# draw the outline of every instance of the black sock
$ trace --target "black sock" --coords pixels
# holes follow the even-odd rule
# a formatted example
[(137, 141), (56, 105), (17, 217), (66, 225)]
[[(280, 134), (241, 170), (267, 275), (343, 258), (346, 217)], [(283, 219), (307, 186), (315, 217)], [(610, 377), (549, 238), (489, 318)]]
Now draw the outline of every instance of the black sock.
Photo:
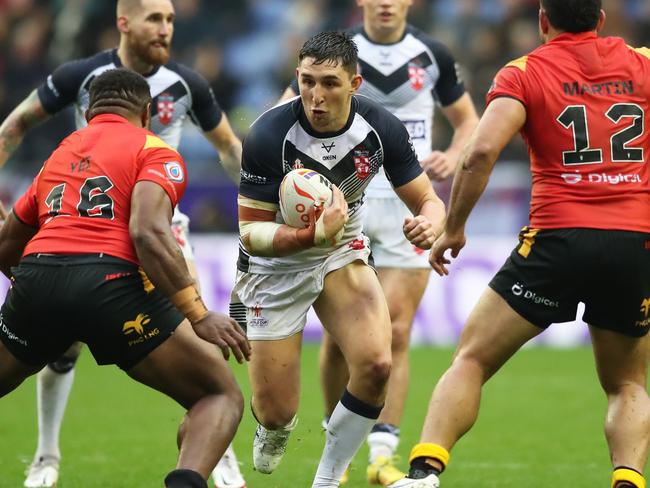
[(440, 475), (440, 471), (426, 462), (424, 457), (419, 457), (411, 460), (408, 478), (415, 479), (421, 479), (425, 478), (431, 474)]
[(208, 486), (206, 480), (198, 472), (187, 469), (176, 469), (168, 474), (165, 479), (165, 488), (207, 488)]

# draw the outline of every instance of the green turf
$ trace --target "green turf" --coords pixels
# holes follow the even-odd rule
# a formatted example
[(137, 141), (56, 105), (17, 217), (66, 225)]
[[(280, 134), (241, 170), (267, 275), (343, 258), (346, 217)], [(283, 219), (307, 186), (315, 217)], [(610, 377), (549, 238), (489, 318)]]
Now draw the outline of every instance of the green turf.
[[(605, 402), (593, 371), (593, 360), (589, 349), (555, 350), (540, 348), (521, 351), (486, 387), (480, 417), (474, 429), (456, 447), (449, 470), (443, 475), (443, 487), (482, 488), (545, 488), (553, 486), (588, 488), (609, 486), (610, 467), (602, 430)], [(173, 467), (175, 459), (175, 432), (183, 411), (169, 400), (134, 383), (116, 368), (95, 366), (86, 351), (80, 363), (62, 433), (63, 461), (59, 488), (161, 488), (163, 475)], [(320, 425), (322, 411), (316, 369), (316, 345), (307, 345), (303, 357), (303, 390), (299, 424), (291, 439), (284, 461), (272, 476), (261, 475), (252, 471), (250, 456), (254, 425), (248, 408), (234, 443), (250, 488), (309, 488), (321, 452), (323, 441)], [(0, 401), (0, 488), (22, 487), (23, 472), (33, 453), (36, 437), (35, 386), (32, 378), (8, 397)], [(417, 439), (432, 386), (449, 362), (451, 350), (419, 348), (412, 350), (412, 385), (402, 428), (401, 455), (406, 457), (411, 446)], [(366, 486), (365, 480), (365, 446), (352, 465), (350, 488)], [(235, 366), (247, 397), (249, 391), (243, 367)]]

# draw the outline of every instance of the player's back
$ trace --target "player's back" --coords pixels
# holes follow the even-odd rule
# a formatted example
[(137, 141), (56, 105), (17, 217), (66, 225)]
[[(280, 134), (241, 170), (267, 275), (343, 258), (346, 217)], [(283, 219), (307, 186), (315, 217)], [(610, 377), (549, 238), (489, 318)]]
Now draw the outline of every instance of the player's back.
[(619, 38), (610, 37), (600, 38), (593, 33), (563, 34), (524, 57), (512, 62), (501, 72), (489, 97), (504, 90), (502, 85), (513, 89), (526, 107), (527, 119), (522, 133), (529, 147), (533, 184), (531, 211), (531, 226), (544, 228), (580, 227), (650, 231), (647, 215), (650, 210), (649, 170), (645, 161), (650, 142), (646, 120), (650, 112), (650, 87), (645, 81), (650, 74), (650, 61), (643, 51), (630, 48)]
[[(62, 254), (103, 253), (137, 262), (137, 258), (129, 234), (131, 197), (136, 181), (144, 179), (161, 182), (169, 194), (180, 193), (164, 184), (165, 180), (173, 179), (175, 170), (183, 174), (181, 157), (162, 141), (147, 130), (133, 126), (125, 119), (116, 115), (99, 115), (92, 120), (89, 126), (73, 133), (65, 139), (46, 162), (30, 189), (27, 201), (31, 202), (33, 215), (37, 217), (39, 231), (26, 248), (25, 255), (38, 252)], [(144, 165), (153, 160), (158, 160), (160, 168)], [(28, 212), (18, 205), (18, 218)]]

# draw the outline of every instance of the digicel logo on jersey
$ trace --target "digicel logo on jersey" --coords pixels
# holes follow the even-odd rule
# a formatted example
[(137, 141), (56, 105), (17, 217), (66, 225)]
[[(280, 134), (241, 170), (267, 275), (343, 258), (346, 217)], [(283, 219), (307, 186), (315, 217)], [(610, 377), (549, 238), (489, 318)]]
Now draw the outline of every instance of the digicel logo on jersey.
[(620, 183), (643, 183), (639, 174), (624, 174), (620, 173), (616, 174), (596, 173), (591, 173), (583, 176), (583, 175), (576, 173), (564, 173), (560, 175), (567, 184), (577, 184), (583, 181), (588, 183), (601, 184), (607, 184), (616, 185)]

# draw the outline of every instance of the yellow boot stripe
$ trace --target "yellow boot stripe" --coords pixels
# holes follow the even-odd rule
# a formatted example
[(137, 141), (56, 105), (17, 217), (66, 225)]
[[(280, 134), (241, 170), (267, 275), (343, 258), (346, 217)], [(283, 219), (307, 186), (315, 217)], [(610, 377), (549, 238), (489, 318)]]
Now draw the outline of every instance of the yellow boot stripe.
[(646, 488), (646, 482), (643, 476), (634, 470), (627, 468), (618, 468), (614, 470), (612, 477), (612, 488), (616, 488), (617, 483), (625, 481), (626, 482), (632, 483), (638, 488)]
[(447, 465), (451, 456), (448, 451), (440, 445), (431, 443), (421, 443), (415, 445), (410, 453), (409, 462), (413, 461), (415, 458), (422, 457), (435, 459), (441, 462), (443, 466), (443, 470)]

